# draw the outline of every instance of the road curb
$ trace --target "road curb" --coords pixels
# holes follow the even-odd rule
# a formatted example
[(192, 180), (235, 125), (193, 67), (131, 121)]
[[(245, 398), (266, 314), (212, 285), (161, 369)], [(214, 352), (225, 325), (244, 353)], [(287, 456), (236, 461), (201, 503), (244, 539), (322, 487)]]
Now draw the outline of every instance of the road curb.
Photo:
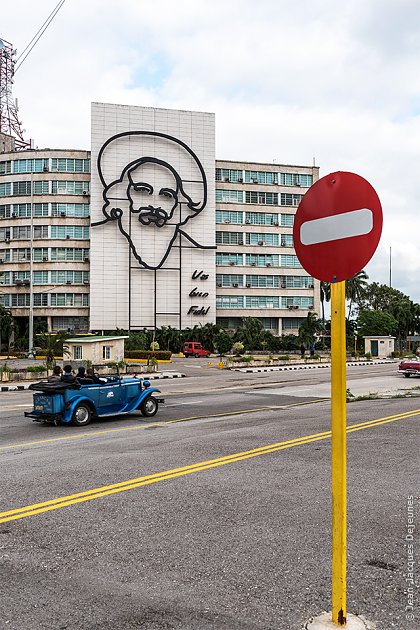
[[(161, 372), (163, 373), (147, 374), (142, 374), (141, 377), (143, 379), (154, 380), (158, 380), (178, 378), (183, 378), (187, 376), (183, 373), (169, 372)], [(23, 384), (15, 385), (13, 384), (5, 386), (0, 386), (0, 392), (17, 391), (27, 390), (33, 382), (29, 382)]]
[[(308, 369), (316, 369), (331, 368), (331, 363), (326, 364), (306, 365), (282, 366), (272, 366), (257, 368), (228, 368), (232, 371), (236, 371), (246, 373), (268, 372), (279, 371), (303, 370)], [(390, 361), (383, 360), (385, 361), (377, 361), (373, 362), (369, 361), (363, 362), (352, 362), (346, 363), (346, 366), (370, 366), (382, 364), (389, 364)]]

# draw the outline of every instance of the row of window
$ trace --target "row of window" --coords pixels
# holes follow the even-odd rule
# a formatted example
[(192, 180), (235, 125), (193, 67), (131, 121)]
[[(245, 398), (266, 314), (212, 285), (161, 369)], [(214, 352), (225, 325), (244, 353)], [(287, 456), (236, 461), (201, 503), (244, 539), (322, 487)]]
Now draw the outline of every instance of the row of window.
[[(250, 288), (276, 288), (299, 289), (311, 289), (315, 285), (312, 276), (253, 275), (229, 274), (216, 274), (216, 286), (219, 288), (243, 287)], [(33, 272), (33, 285), (50, 284), (64, 284), (68, 283), (77, 284), (85, 284), (89, 283), (89, 271), (59, 270), (37, 270)], [(30, 271), (0, 271), (0, 285), (20, 284), (21, 283), (29, 284), (30, 276)]]
[(310, 289), (314, 287), (314, 279), (310, 276), (275, 275), (253, 275), (231, 274), (216, 274), (216, 285), (218, 288), (229, 287), (263, 288), (276, 288), (299, 289)]
[(216, 231), (216, 244), (247, 245), (259, 246), (266, 245), (270, 246), (293, 247), (293, 236), (290, 234), (255, 233), (229, 232), (220, 232)]
[[(89, 307), (89, 293), (33, 293), (34, 302), (33, 303), (34, 307)], [(30, 293), (16, 293), (14, 294), (4, 294), (0, 295), (0, 306), (3, 306), (7, 308), (14, 307), (30, 307)]]
[(216, 224), (226, 223), (227, 224), (236, 224), (240, 225), (244, 224), (255, 225), (281, 226), (282, 227), (293, 227), (294, 216), (293, 214), (257, 212), (248, 212), (225, 210), (216, 210)]
[[(74, 345), (72, 349), (73, 353), (72, 359), (76, 361), (83, 360), (83, 345)], [(112, 359), (112, 354), (113, 346), (107, 345), (102, 345), (102, 359), (107, 360)], [(86, 353), (86, 347), (85, 350)]]
[(270, 254), (250, 254), (228, 253), (216, 253), (216, 265), (227, 266), (236, 266), (277, 267), (302, 268), (302, 267), (296, 255)]
[[(215, 322), (222, 327), (226, 329), (236, 330), (243, 325), (243, 321), (241, 317), (217, 317)], [(264, 329), (269, 330), (278, 331), (279, 323), (279, 317), (256, 317), (261, 323)], [(282, 318), (282, 323), (286, 320), (291, 318)]]
[(65, 331), (74, 333), (81, 332), (85, 332), (89, 331), (89, 320), (87, 317), (75, 316), (53, 316), (51, 319), (52, 329), (54, 332), (59, 331)]
[[(43, 271), (37, 271), (39, 270), (33, 272), (33, 285), (56, 284), (64, 284), (68, 283), (75, 284), (89, 284), (90, 275), (88, 271), (59, 270)], [(30, 271), (0, 271), (0, 285), (22, 284), (29, 285), (30, 281)]]
[(314, 309), (313, 297), (298, 297), (260, 296), (216, 296), (216, 309), (232, 309), (255, 308), (262, 309), (266, 308)]
[[(304, 318), (292, 317), (259, 317), (257, 318), (262, 324), (264, 329), (278, 331), (279, 327), (279, 320), (281, 320), (282, 331), (294, 330), (298, 330)], [(243, 322), (241, 317), (216, 317), (216, 323), (226, 329), (236, 330), (241, 327)]]
[(256, 171), (236, 169), (230, 169), (216, 168), (216, 181), (234, 182), (238, 183), (275, 184), (279, 184), (289, 186), (300, 186), (308, 188), (312, 186), (313, 178), (311, 174), (295, 173), (291, 173), (264, 171)]
[[(85, 218), (90, 216), (90, 205), (79, 203), (33, 203), (33, 217), (56, 217), (60, 216), (65, 217), (76, 217)], [(6, 204), (0, 205), (0, 218), (25, 218), (31, 216), (31, 203), (22, 203), (20, 204)]]
[(89, 181), (18, 181), (16, 182), (8, 182), (0, 183), (0, 197), (15, 196), (30, 196), (33, 187), (33, 195), (57, 194), (89, 195)]
[(12, 160), (0, 162), (0, 175), (4, 174), (33, 173), (50, 172), (90, 173), (90, 159), (68, 158), (37, 158), (35, 159), (26, 159)]
[[(48, 248), (38, 248), (36, 247), (32, 249), (33, 253), (33, 262), (64, 261), (70, 262), (74, 261), (81, 262), (89, 262), (89, 249), (85, 248), (60, 248), (56, 247)], [(0, 249), (0, 263), (9, 262), (29, 262), (31, 255), (31, 248), (11, 248), (9, 249)]]
[[(78, 158), (38, 158), (34, 159), (26, 159), (12, 160), (0, 162), (0, 174), (7, 174), (53, 172), (90, 173), (90, 160)], [(290, 185), (306, 187), (310, 187), (313, 182), (312, 175), (300, 173), (289, 173), (265, 171), (230, 169), (216, 168), (216, 181), (223, 181), (265, 184), (273, 184)]]
[(229, 190), (216, 189), (216, 202), (223, 203), (244, 203), (256, 205), (294, 206), (298, 206), (303, 197), (303, 194), (279, 193), (272, 193), (255, 191)]
[[(54, 225), (50, 226), (44, 225), (38, 225), (33, 227), (33, 239), (89, 239), (89, 226), (71, 225)], [(26, 226), (19, 226), (0, 228), (0, 241), (31, 239), (31, 226), (24, 225)]]

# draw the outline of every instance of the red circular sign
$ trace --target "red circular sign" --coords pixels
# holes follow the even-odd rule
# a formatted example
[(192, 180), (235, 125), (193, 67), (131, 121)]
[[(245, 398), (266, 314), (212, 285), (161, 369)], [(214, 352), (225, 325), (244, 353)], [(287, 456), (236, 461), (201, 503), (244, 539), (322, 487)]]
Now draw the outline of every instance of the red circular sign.
[(377, 194), (373, 187), (361, 176), (347, 172), (336, 172), (319, 179), (305, 194), (299, 206), (295, 217), (293, 230), (294, 246), (299, 260), (306, 271), (319, 280), (329, 282), (339, 282), (351, 278), (365, 266), (372, 257), (378, 245), (382, 230), (382, 208)]

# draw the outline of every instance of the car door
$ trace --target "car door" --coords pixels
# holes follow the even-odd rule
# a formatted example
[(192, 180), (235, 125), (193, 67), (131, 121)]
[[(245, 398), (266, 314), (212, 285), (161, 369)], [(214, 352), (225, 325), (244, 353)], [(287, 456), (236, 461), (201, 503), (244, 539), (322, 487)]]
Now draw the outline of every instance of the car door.
[(98, 413), (108, 413), (117, 412), (121, 407), (122, 402), (121, 399), (122, 390), (121, 386), (118, 382), (117, 384), (107, 384), (100, 387), (99, 396), (99, 406)]

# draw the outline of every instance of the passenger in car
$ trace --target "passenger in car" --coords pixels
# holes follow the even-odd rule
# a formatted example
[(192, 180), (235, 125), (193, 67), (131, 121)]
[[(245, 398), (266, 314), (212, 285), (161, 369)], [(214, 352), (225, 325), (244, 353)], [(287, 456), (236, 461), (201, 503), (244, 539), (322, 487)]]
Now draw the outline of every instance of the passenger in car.
[(62, 374), (62, 370), (60, 366), (56, 365), (57, 366), (54, 366), (52, 375), (49, 376), (47, 380), (49, 382), (59, 382), (61, 379)]
[(65, 365), (63, 369), (63, 374), (61, 377), (61, 381), (69, 384), (78, 382), (71, 365)]
[(89, 367), (91, 368), (87, 368), (87, 378), (89, 378), (90, 379), (92, 383), (103, 383), (103, 382), (94, 372), (93, 368)]

